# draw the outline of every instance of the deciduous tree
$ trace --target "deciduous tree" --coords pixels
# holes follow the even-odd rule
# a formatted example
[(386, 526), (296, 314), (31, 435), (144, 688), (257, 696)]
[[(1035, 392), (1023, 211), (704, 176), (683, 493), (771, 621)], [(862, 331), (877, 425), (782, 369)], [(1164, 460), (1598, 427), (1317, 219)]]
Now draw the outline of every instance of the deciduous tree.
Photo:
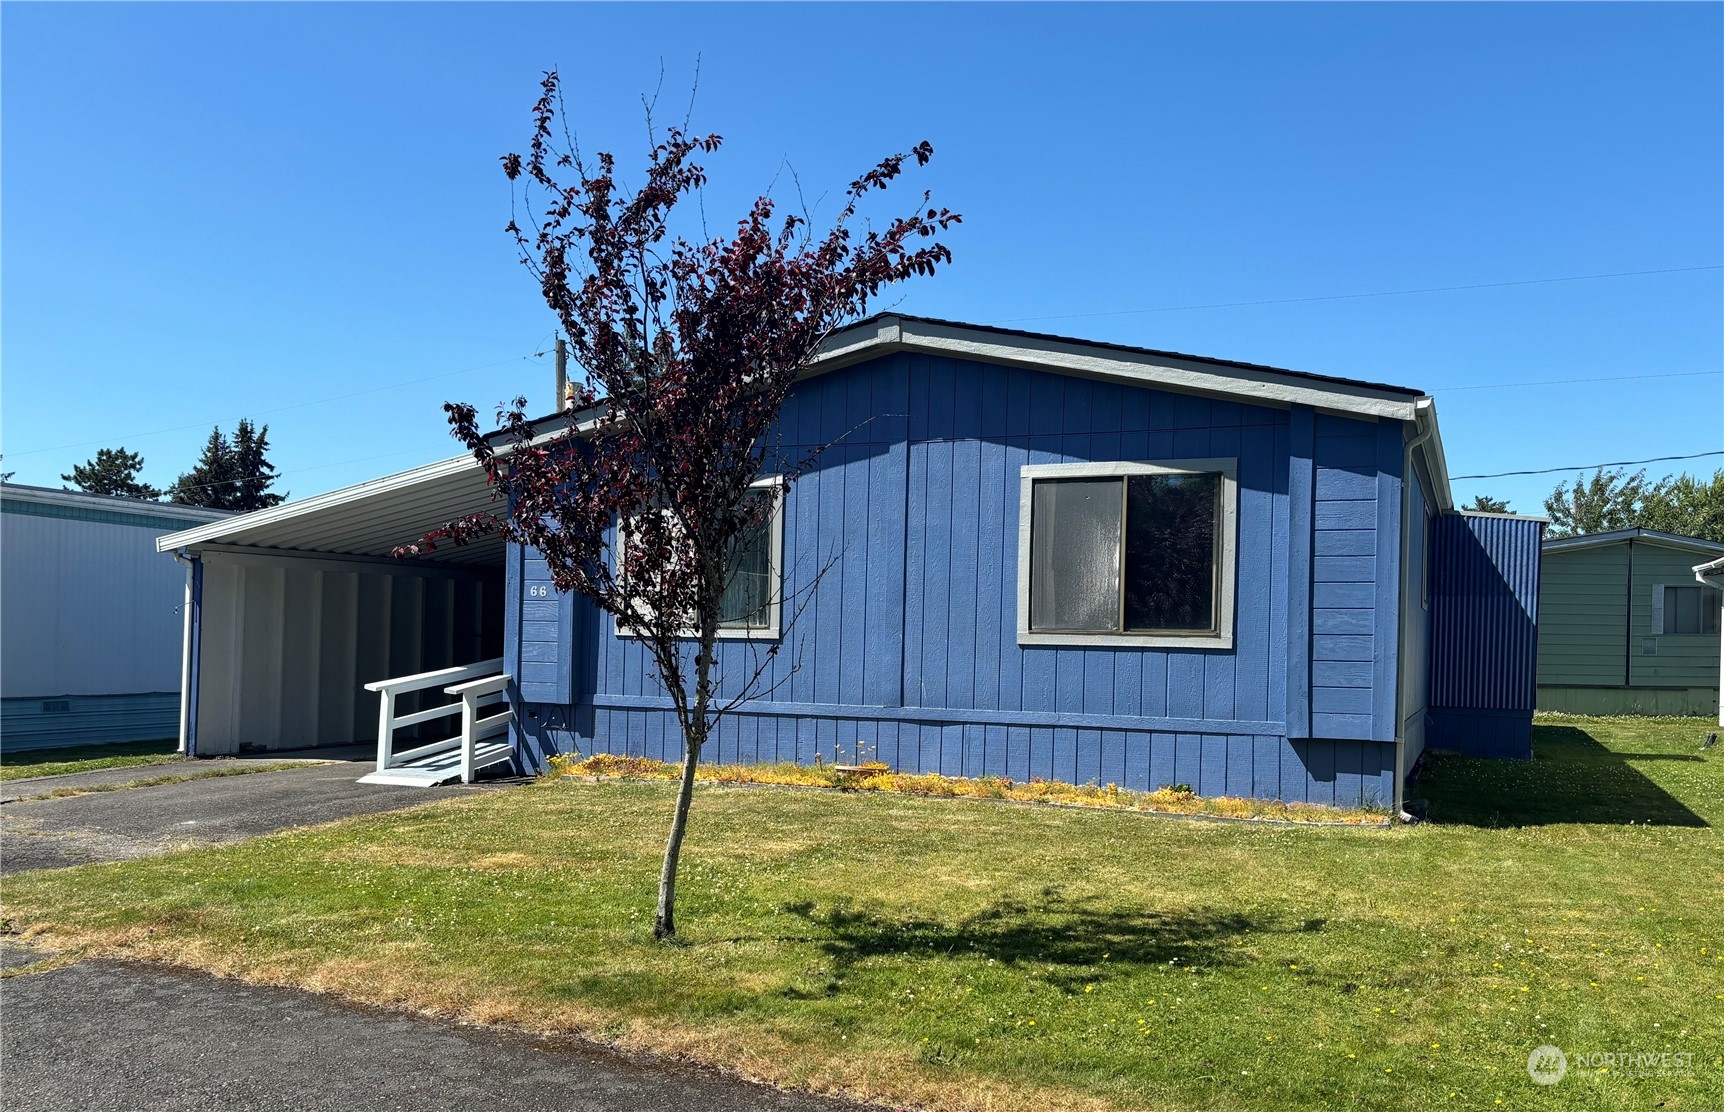
[(674, 936), (677, 869), (701, 751), (721, 716), (760, 691), (767, 665), (758, 658), (742, 675), (721, 676), (717, 649), (722, 601), (747, 539), (774, 507), (751, 486), (768, 473), (792, 482), (812, 461), (783, 458), (771, 432), (784, 401), (829, 334), (864, 313), (884, 287), (935, 271), (951, 254), (938, 237), (961, 218), (922, 197), (914, 209), (862, 232), (853, 228), (861, 206), (933, 154), (927, 141), (883, 160), (850, 183), (831, 227), (815, 235), (806, 214), (781, 215), (772, 197), (758, 198), (726, 237), (688, 236), (672, 228), (673, 209), (707, 181), (701, 157), (719, 150), (721, 138), (674, 127), (656, 136), (648, 109), (651, 150), (638, 188), (619, 182), (611, 153), (585, 159), (563, 125), (558, 75), (545, 75), (528, 153), (505, 155), (502, 170), (521, 192), (524, 216), (507, 227), (567, 337), (582, 383), (580, 427), (541, 439), (520, 398), (497, 414), (504, 448), (494, 448), (471, 405), (447, 405), (454, 436), (472, 450), (513, 511), (464, 518), (399, 551), (406, 556), (492, 530), (544, 554), (557, 590), (577, 592), (639, 637), (674, 708), (685, 754), (663, 862), (653, 931), (660, 939)]
[(1719, 469), (1707, 480), (1684, 474), (1658, 484), (1646, 497), (1637, 523), (1645, 528), (1724, 543), (1724, 469)]
[(1631, 475), (1622, 469), (1608, 470), (1599, 467), (1591, 477), (1560, 482), (1552, 494), (1545, 499), (1544, 508), (1550, 520), (1549, 536), (1554, 538), (1619, 530), (1637, 526), (1642, 502), (1650, 490), (1643, 469)]
[(1483, 513), (1509, 513), (1509, 503), (1505, 500), (1498, 499), (1487, 495), (1480, 494), (1475, 496), (1471, 504), (1462, 507), (1463, 511)]

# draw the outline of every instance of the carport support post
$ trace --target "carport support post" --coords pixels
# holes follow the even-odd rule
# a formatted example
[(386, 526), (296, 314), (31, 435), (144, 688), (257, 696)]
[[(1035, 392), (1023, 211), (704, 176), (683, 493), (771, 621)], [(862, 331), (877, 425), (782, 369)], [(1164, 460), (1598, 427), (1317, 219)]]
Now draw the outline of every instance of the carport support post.
[(187, 569), (183, 611), (182, 666), (180, 690), (181, 696), (178, 750), (188, 758), (196, 756), (196, 736), (200, 662), (203, 565), (201, 557), (189, 555), (185, 549), (181, 549), (174, 555)]

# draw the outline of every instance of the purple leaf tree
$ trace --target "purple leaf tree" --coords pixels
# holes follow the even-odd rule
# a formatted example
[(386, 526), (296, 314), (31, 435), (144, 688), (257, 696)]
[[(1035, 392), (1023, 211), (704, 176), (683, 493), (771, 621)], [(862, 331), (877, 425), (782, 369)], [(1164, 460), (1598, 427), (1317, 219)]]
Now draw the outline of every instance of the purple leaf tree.
[(517, 218), (507, 228), (567, 337), (578, 380), (571, 421), (549, 435), (526, 415), (524, 398), (497, 411), (498, 432), (487, 434), (470, 404), (446, 405), (454, 436), (472, 451), (510, 512), (477, 515), (447, 524), (399, 554), (412, 555), (493, 532), (542, 552), (557, 590), (578, 593), (641, 641), (673, 706), (684, 744), (680, 781), (662, 868), (654, 926), (655, 938), (674, 937), (677, 870), (702, 749), (723, 714), (762, 692), (781, 639), (754, 653), (744, 675), (721, 677), (717, 648), (723, 613), (745, 551), (788, 488), (819, 454), (786, 460), (772, 432), (786, 398), (832, 331), (861, 316), (888, 286), (934, 271), (952, 256), (939, 237), (961, 219), (922, 195), (913, 210), (857, 231), (860, 208), (933, 153), (927, 141), (881, 161), (850, 184), (831, 226), (817, 235), (806, 215), (780, 214), (770, 196), (757, 198), (729, 236), (687, 238), (673, 229), (672, 210), (707, 181), (700, 157), (718, 150), (721, 138), (674, 127), (655, 135), (648, 107), (650, 151), (642, 184), (631, 190), (618, 181), (611, 153), (585, 159), (566, 127), (557, 73), (543, 79), (529, 151), (502, 158), (504, 172), (517, 186)]

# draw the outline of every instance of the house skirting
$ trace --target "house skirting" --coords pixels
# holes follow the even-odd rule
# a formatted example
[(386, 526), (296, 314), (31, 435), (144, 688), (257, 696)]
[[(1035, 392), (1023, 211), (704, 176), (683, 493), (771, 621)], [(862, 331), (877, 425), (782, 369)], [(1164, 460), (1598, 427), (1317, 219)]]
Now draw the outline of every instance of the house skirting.
[(1540, 685), (1537, 690), (1537, 708), (1545, 712), (1584, 715), (1676, 716), (1716, 717), (1719, 710), (1719, 690), (1715, 687), (1686, 687), (1664, 688), (1634, 687), (1596, 687)]
[[(1393, 800), (1394, 744), (1371, 741), (1287, 738), (1273, 733), (1214, 733), (951, 721), (906, 707), (894, 718), (873, 707), (863, 716), (833, 706), (828, 713), (791, 715), (740, 711), (723, 718), (702, 759), (712, 763), (825, 762), (853, 763), (878, 759), (900, 772), (1117, 785), (1126, 790), (1151, 790), (1181, 783), (1202, 796), (1253, 797), (1346, 806), (1389, 806)], [(650, 757), (669, 762), (681, 761), (681, 739), (672, 712), (659, 709), (614, 709), (588, 704), (571, 707), (527, 703), (521, 716), (520, 752), (524, 765), (541, 767), (552, 754), (574, 751)]]
[(8, 750), (37, 749), (176, 738), (179, 727), (179, 694), (175, 692), (45, 697), (13, 697), (0, 700), (0, 733)]

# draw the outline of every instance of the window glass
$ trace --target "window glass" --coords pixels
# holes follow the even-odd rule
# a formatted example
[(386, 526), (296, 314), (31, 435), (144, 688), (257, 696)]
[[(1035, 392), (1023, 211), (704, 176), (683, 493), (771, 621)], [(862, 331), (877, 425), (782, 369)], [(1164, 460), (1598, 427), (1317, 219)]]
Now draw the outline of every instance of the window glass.
[(1699, 586), (1683, 586), (1667, 585), (1664, 589), (1664, 632), (1668, 634), (1698, 634), (1719, 632), (1720, 592)]
[[(720, 623), (723, 627), (752, 629), (767, 628), (770, 622), (772, 514), (767, 512), (740, 542), (731, 563), (730, 579), (720, 603)], [(761, 500), (770, 496), (757, 495)]]
[(1110, 631), (1119, 629), (1122, 481), (1116, 478), (1037, 481), (1033, 486), (1030, 583), (1030, 628), (1046, 630)]
[(1127, 481), (1124, 594), (1124, 629), (1134, 631), (1159, 630), (1208, 630), (1215, 626), (1215, 566), (1220, 475), (1212, 474), (1131, 475)]

